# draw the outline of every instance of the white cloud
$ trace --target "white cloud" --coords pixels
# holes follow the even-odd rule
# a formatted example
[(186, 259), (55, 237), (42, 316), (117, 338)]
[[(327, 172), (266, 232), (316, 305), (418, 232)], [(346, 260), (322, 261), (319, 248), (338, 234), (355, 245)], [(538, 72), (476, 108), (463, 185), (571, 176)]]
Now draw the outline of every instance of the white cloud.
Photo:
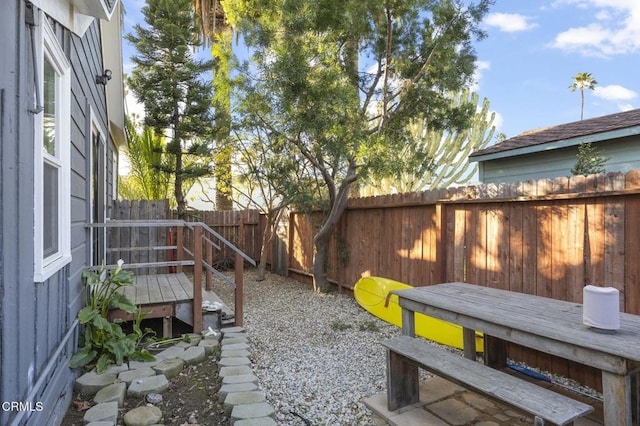
[(472, 82), (469, 88), (471, 92), (478, 92), (480, 88), (480, 82), (484, 70), (490, 70), (491, 66), (490, 62), (486, 61), (476, 61), (475, 65), (476, 65), (472, 78)]
[(607, 86), (596, 86), (594, 89), (594, 95), (602, 99), (613, 101), (627, 101), (635, 98), (639, 95), (637, 93), (631, 90), (619, 85), (611, 85)]
[(485, 19), (483, 23), (491, 27), (497, 27), (500, 31), (507, 32), (516, 32), (529, 30), (537, 26), (537, 24), (530, 22), (530, 18), (521, 14), (503, 13), (490, 13)]
[(585, 26), (570, 28), (558, 34), (549, 46), (568, 51), (574, 51), (586, 56), (609, 56), (632, 53), (640, 51), (640, 2), (636, 0), (564, 0), (556, 3), (561, 4), (575, 5), (579, 8), (588, 10), (593, 9), (594, 21)]
[(630, 111), (631, 110), (636, 108), (631, 104), (619, 104), (618, 106), (622, 112)]

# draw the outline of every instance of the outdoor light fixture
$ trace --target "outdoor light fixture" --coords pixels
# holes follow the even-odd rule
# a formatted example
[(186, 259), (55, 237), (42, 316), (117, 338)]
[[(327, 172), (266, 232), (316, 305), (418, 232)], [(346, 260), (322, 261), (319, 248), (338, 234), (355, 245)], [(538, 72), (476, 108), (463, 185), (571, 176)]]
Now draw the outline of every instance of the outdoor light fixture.
[(97, 84), (101, 84), (106, 86), (108, 82), (112, 77), (112, 71), (108, 69), (105, 69), (102, 75), (96, 75), (95, 80)]

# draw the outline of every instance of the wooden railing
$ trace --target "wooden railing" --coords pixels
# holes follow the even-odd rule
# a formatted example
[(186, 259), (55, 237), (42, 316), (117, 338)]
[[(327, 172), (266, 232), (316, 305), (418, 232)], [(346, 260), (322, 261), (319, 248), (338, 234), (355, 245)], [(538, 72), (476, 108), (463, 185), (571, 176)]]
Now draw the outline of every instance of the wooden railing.
[[(180, 220), (112, 220), (105, 223), (95, 223), (87, 224), (87, 228), (105, 228), (112, 234), (118, 230), (126, 230), (129, 234), (122, 246), (115, 247), (113, 243), (121, 240), (113, 235), (108, 235), (105, 253), (103, 261), (107, 269), (117, 268), (116, 261), (124, 253), (155, 253), (164, 252), (169, 254), (168, 260), (161, 256), (148, 256), (146, 261), (125, 262), (123, 268), (130, 269), (167, 269), (172, 272), (183, 272), (184, 267), (189, 266), (193, 267), (193, 330), (200, 330), (202, 326), (202, 290), (203, 272), (206, 290), (213, 290), (213, 275), (234, 289), (235, 326), (243, 326), (243, 274), (245, 261), (255, 267), (255, 261), (209, 226), (201, 222), (187, 222)], [(214, 253), (225, 247), (233, 251), (235, 255), (234, 269), (235, 273), (233, 281), (213, 266)], [(144, 229), (146, 238), (129, 238), (135, 230)], [(169, 239), (169, 244), (156, 243), (164, 241), (167, 234), (175, 237)], [(193, 238), (184, 238), (185, 229), (193, 233)], [(192, 241), (192, 245), (185, 244), (185, 241)]]

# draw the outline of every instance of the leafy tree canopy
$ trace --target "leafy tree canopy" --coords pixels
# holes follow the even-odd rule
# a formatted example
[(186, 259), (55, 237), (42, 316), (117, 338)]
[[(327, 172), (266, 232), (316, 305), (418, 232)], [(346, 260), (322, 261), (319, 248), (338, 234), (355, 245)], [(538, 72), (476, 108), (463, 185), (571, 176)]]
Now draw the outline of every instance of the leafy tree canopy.
[[(147, 0), (147, 4), (142, 10), (146, 25), (135, 24), (134, 32), (125, 36), (135, 46), (137, 53), (131, 58), (135, 66), (128, 84), (145, 109), (144, 124), (154, 129), (155, 133), (166, 137), (166, 152), (173, 156), (173, 168), (164, 170), (173, 174), (174, 192), (179, 214), (183, 213), (186, 207), (184, 186), (189, 186), (193, 180), (210, 173), (208, 158), (211, 154), (209, 145), (213, 121), (211, 105), (212, 93), (211, 83), (202, 78), (202, 73), (212, 70), (212, 62), (194, 59), (193, 52), (200, 44), (198, 37), (199, 31), (190, 0)], [(182, 161), (185, 156), (205, 158), (201, 161), (192, 160), (187, 164)]]
[(476, 58), (472, 42), (485, 36), (478, 25), (493, 1), (427, 0), (343, 0), (225, 0), (224, 5), (227, 18), (242, 34), (254, 53), (252, 66), (244, 68), (245, 79), (241, 94), (241, 113), (278, 137), (272, 139), (286, 144), (314, 168), (311, 177), (320, 179), (326, 214), (315, 235), (316, 255), (314, 262), (314, 279), (317, 288), (327, 285), (325, 266), (329, 238), (346, 205), (351, 186), (358, 180), (381, 168), (400, 168), (402, 161), (395, 154), (410, 140), (409, 121), (422, 118), (430, 129), (466, 127), (473, 111), (466, 105), (452, 108), (447, 94), (458, 92), (470, 83)]

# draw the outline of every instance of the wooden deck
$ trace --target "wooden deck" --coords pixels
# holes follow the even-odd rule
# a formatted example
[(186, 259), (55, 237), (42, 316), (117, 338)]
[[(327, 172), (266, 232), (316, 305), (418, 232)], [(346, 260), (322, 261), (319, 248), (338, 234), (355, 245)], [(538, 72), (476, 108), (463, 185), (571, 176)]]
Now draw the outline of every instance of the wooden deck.
[[(121, 291), (135, 304), (141, 307), (145, 318), (163, 318), (163, 337), (171, 337), (171, 319), (175, 317), (188, 324), (193, 326), (193, 283), (183, 272), (178, 273), (135, 276), (135, 286), (122, 287)], [(203, 288), (201, 300), (206, 300), (210, 302), (217, 302), (222, 304), (222, 311), (232, 317), (233, 311), (212, 291), (208, 291)], [(110, 313), (110, 319), (120, 319), (129, 321), (135, 319), (133, 314), (128, 314), (120, 310), (115, 310)]]

